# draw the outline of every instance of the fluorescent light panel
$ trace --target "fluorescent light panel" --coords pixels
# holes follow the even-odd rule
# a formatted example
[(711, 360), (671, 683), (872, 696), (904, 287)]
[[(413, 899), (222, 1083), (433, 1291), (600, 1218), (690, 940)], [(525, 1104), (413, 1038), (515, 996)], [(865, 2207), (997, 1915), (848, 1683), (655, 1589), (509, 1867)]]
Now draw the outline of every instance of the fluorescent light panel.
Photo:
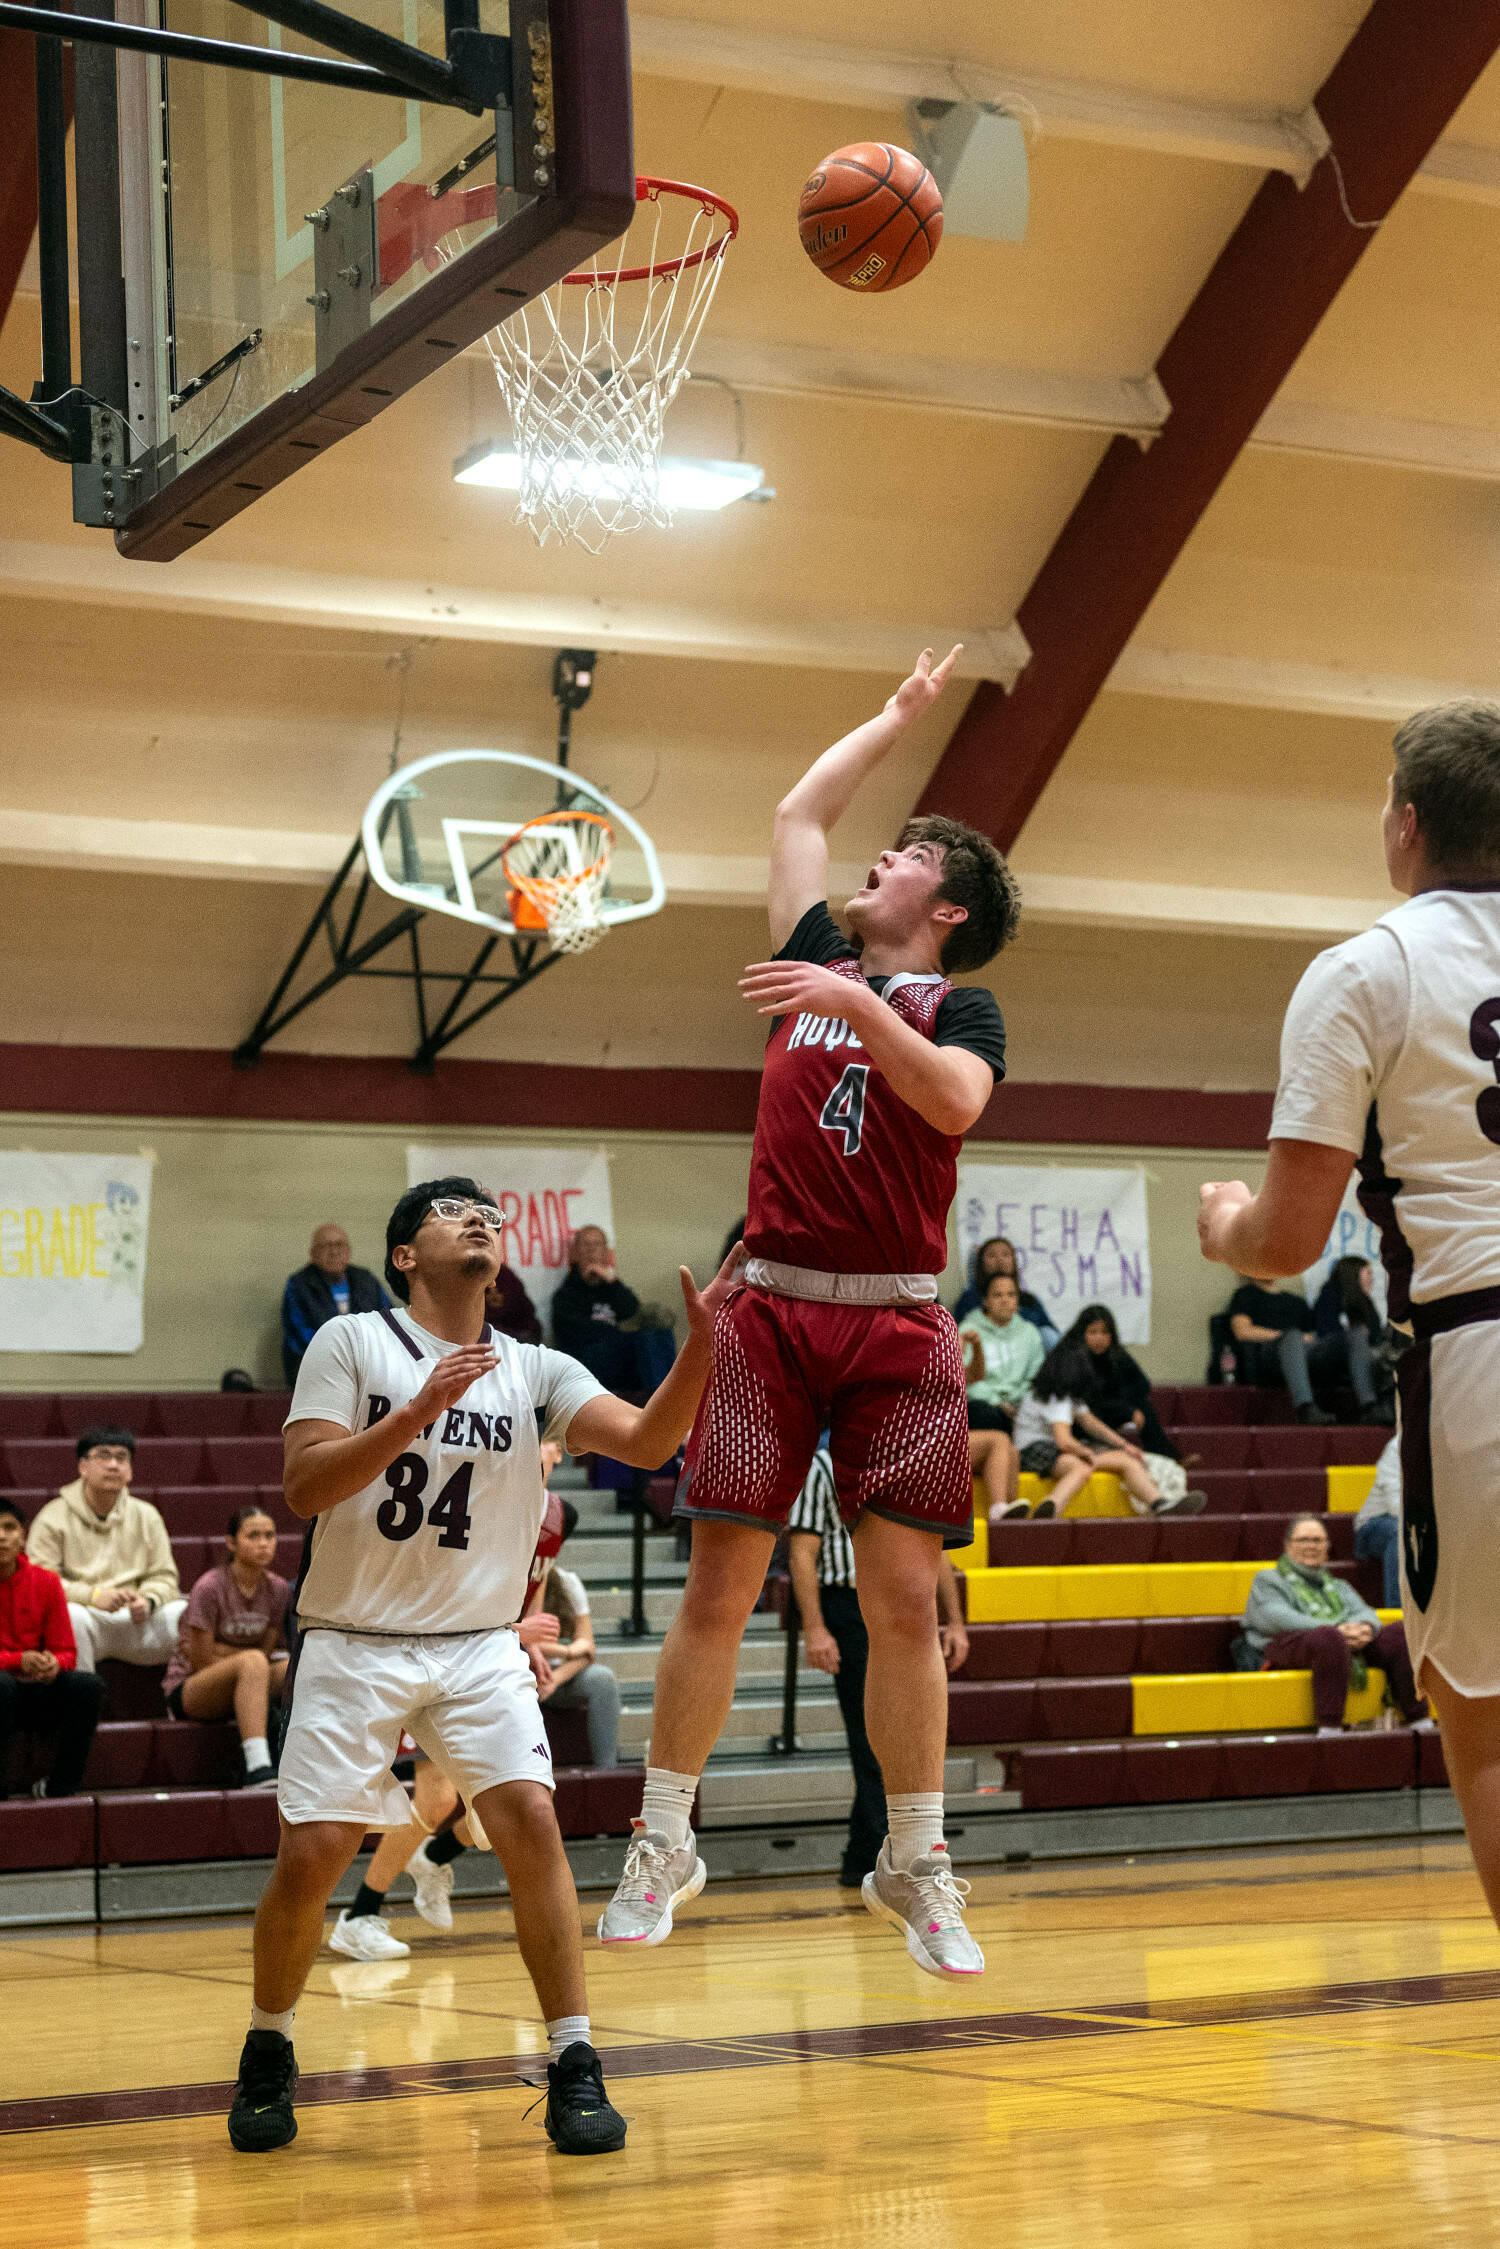
[[(658, 498), (668, 509), (717, 510), (763, 487), (764, 473), (760, 467), (739, 461), (665, 457), (659, 463)], [(521, 459), (514, 446), (497, 446), (461, 461), (455, 468), (455, 482), (516, 492), (521, 486)], [(578, 458), (560, 460), (551, 471), (558, 490), (607, 497), (615, 489), (607, 464)]]

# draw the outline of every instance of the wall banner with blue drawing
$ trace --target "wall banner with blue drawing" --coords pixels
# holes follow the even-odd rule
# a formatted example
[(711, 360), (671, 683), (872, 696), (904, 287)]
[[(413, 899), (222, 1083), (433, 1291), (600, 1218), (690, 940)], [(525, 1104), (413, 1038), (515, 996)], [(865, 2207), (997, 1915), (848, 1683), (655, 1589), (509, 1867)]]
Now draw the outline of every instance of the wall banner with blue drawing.
[(130, 1353), (142, 1348), (143, 1303), (152, 1167), (150, 1157), (0, 1151), (0, 1351)]
[(1112, 1169), (1054, 1166), (1005, 1166), (965, 1162), (958, 1169), (957, 1225), (961, 1259), (966, 1280), (976, 1248), (989, 1236), (1006, 1236), (1015, 1247), (1022, 1286), (1038, 1296), (1058, 1330), (1065, 1331), (1085, 1306), (1100, 1301), (1113, 1311), (1123, 1343), (1142, 1344), (1150, 1342), (1151, 1281), (1146, 1174), (1141, 1167)]

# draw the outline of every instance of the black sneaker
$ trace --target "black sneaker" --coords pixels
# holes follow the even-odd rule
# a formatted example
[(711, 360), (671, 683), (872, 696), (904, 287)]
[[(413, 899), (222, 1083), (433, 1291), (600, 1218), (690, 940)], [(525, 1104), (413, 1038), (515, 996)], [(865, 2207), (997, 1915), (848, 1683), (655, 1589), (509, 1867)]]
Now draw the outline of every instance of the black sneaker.
[(1314, 1401), (1296, 1408), (1296, 1420), (1302, 1425), (1323, 1427), (1335, 1425), (1337, 1416), (1318, 1406)]
[(546, 2131), (560, 2153), (582, 2155), (617, 2151), (625, 2146), (626, 2123), (606, 2097), (601, 2060), (591, 2045), (580, 2041), (566, 2048), (559, 2060), (548, 2067), (548, 2095), (544, 2120)]
[(274, 2031), (252, 2029), (247, 2035), (241, 2056), (237, 2086), (228, 2118), (228, 2130), (232, 2145), (241, 2152), (268, 2152), (290, 2143), (296, 2137), (298, 2128), (292, 2102), (298, 2076), (292, 2040)]

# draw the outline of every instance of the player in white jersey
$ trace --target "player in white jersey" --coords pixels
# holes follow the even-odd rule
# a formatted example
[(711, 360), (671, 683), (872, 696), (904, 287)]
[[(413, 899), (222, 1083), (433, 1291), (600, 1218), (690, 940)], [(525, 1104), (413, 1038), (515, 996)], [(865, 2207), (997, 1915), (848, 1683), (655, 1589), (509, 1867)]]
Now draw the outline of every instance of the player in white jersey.
[(410, 1805), (389, 1770), (403, 1729), (448, 1775), (480, 1820), (507, 1873), (519, 1949), (546, 2019), (550, 2054), (546, 2131), (563, 2153), (607, 2152), (623, 2145), (626, 2125), (609, 2104), (589, 2032), (577, 1898), (553, 1809), (551, 1764), (533, 1668), (516, 1635), (544, 1511), (540, 1438), (654, 1469), (671, 1456), (689, 1429), (711, 1364), (711, 1324), (728, 1287), (728, 1267), (701, 1295), (682, 1271), (690, 1335), (671, 1370), (644, 1407), (614, 1397), (571, 1357), (495, 1334), (486, 1323), (484, 1296), (501, 1263), (500, 1211), (474, 1180), (452, 1177), (409, 1189), (388, 1222), (386, 1276), (399, 1308), (337, 1318), (318, 1331), (303, 1361), (286, 1426), (285, 1493), (292, 1510), (314, 1525), (298, 1599), (302, 1635), (279, 1779), (280, 1851), (255, 1927), (255, 2002), (228, 2127), (236, 2149), (263, 2153), (295, 2138), (292, 2013), (321, 1940), (326, 1903), (369, 1829), (407, 1825)]
[(1417, 1683), (1437, 1705), (1447, 1765), (1492, 1912), (1500, 1921), (1500, 705), (1464, 701), (1419, 712), (1396, 733), (1394, 771), (1381, 825), (1392, 886), (1408, 897), (1367, 932), (1317, 957), (1301, 980), (1287, 1013), (1265, 1183), (1255, 1196), (1241, 1181), (1204, 1187), (1199, 1224), (1205, 1256), (1259, 1278), (1304, 1272), (1321, 1252), (1357, 1160), (1362, 1206), (1381, 1228), (1391, 1321), (1414, 1337), (1397, 1366), (1401, 1410), (1403, 1609)]

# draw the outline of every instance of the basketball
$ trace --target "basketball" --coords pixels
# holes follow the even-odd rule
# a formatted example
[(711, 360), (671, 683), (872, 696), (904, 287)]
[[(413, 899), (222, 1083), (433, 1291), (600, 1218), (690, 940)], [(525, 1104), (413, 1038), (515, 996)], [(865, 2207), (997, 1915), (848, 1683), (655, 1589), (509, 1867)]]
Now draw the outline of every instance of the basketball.
[(799, 203), (798, 222), (802, 246), (819, 271), (842, 287), (871, 294), (903, 286), (924, 270), (939, 245), (943, 226), (943, 198), (930, 172), (914, 154), (888, 143), (857, 143), (829, 155), (805, 183)]

